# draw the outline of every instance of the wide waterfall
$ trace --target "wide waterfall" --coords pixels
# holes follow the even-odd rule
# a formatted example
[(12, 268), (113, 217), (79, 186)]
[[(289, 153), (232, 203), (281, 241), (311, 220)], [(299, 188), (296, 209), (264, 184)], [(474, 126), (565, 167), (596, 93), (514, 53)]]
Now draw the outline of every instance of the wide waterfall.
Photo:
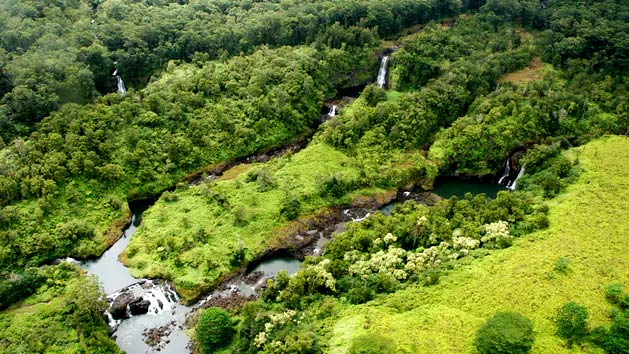
[(337, 106), (335, 105), (333, 105), (330, 110), (328, 114), (329, 117), (335, 117), (337, 113)]
[(389, 60), (389, 56), (384, 56), (382, 59), (380, 68), (378, 74), (377, 79), (377, 83), (378, 87), (382, 88), (385, 86), (386, 82), (387, 68), (387, 64)]
[(516, 185), (519, 179), (521, 178), (525, 171), (526, 164), (524, 164), (520, 169), (517, 176), (513, 182), (505, 187), (513, 191), (517, 190), (516, 189)]
[(505, 165), (505, 169), (503, 174), (500, 178), (498, 182), (498, 184), (502, 185), (503, 181), (507, 178), (509, 177), (510, 171), (510, 159), (509, 157), (506, 161)]

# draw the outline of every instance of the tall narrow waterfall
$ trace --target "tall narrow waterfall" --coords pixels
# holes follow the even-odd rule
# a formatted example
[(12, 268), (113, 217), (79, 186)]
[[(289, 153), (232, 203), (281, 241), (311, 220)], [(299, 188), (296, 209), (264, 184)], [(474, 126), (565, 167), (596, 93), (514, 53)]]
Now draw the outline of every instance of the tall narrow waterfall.
[(513, 182), (505, 187), (513, 191), (516, 190), (516, 185), (519, 179), (521, 178), (525, 171), (526, 164), (524, 164), (520, 169), (517, 176)]
[(127, 91), (125, 86), (124, 81), (123, 81), (118, 73), (117, 69), (116, 68), (112, 75), (113, 76), (115, 77), (117, 81), (117, 85), (118, 93), (123, 97), (125, 96)]
[(500, 178), (498, 182), (499, 185), (502, 185), (503, 181), (507, 178), (509, 177), (510, 171), (510, 159), (509, 157), (506, 161), (505, 165), (505, 169), (503, 174)]
[(378, 74), (377, 79), (377, 83), (378, 87), (382, 88), (385, 86), (386, 82), (387, 68), (387, 64), (389, 60), (389, 56), (384, 56), (382, 59), (380, 68)]
[(117, 86), (119, 94), (123, 97), (125, 96), (126, 92), (126, 88), (124, 83), (120, 76), (116, 76), (117, 82)]
[(333, 105), (330, 110), (328, 114), (329, 117), (335, 117), (337, 113), (337, 106), (335, 105)]

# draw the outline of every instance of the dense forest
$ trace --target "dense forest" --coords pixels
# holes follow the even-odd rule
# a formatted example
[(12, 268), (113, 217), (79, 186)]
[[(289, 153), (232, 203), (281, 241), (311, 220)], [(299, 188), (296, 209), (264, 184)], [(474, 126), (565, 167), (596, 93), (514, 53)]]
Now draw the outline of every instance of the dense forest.
[[(379, 207), (401, 192), (430, 190), (444, 175), (498, 182), (506, 166), (512, 170), (512, 190), (501, 191), (493, 198), (469, 194), (424, 205), (413, 201), (398, 204), (390, 217), (379, 212), (335, 235), (320, 256), (307, 257), (300, 271), (292, 276), (282, 273), (267, 282), (258, 299), (227, 311), (214, 308), (194, 314), (189, 325), (196, 330), (194, 352), (281, 353), (369, 353), (420, 352), (378, 334), (352, 336), (335, 348), (333, 324), (358, 305), (387, 300), (389, 295), (431, 287), (463, 265), (486, 258), (550, 228), (556, 200), (587, 171), (578, 157), (578, 148), (605, 135), (626, 135), (629, 131), (629, 8), (624, 1), (433, 0), (269, 1), (194, 0), (186, 1), (89, 0), (29, 1), (0, 1), (0, 266), (0, 345), (9, 352), (118, 352), (101, 314), (108, 307), (96, 280), (71, 263), (57, 261), (63, 257), (96, 258), (118, 239), (131, 217), (129, 202), (157, 198), (121, 257), (134, 276), (170, 280), (183, 301), (190, 304), (270, 250), (291, 250), (291, 236), (310, 221), (338, 209), (371, 201)], [(562, 307), (557, 335), (584, 350), (627, 353), (628, 299), (620, 286), (610, 286), (606, 294), (612, 308), (611, 325), (577, 333), (571, 330), (581, 305)], [(530, 320), (507, 313), (490, 320), (477, 334), (473, 350), (496, 353), (490, 326), (505, 321), (530, 328)], [(248, 157), (296, 143), (304, 147), (276, 157), (238, 165)], [(386, 86), (374, 84), (383, 56), (390, 57)], [(538, 344), (524, 328), (521, 353)], [(324, 115), (332, 105), (340, 105), (340, 113), (332, 117)], [(217, 178), (200, 183), (188, 182), (216, 173)]]

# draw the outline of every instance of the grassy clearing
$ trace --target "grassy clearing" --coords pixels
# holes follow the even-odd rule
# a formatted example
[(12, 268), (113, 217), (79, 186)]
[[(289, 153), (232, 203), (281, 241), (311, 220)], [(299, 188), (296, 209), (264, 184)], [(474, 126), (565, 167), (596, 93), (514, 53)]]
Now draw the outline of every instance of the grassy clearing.
[(319, 194), (321, 182), (331, 175), (342, 175), (352, 179), (357, 177), (358, 171), (352, 167), (346, 155), (324, 144), (312, 144), (296, 154), (277, 159), (264, 164), (240, 165), (226, 172), (221, 180), (165, 195), (144, 215), (142, 228), (135, 234), (124, 256), (134, 276), (167, 278), (175, 282), (184, 299), (190, 301), (238, 265), (231, 264), (232, 257), (241, 246), (247, 249), (246, 259), (250, 260), (273, 244), (291, 222), (279, 213), (285, 200), (295, 197), (301, 203), (301, 215), (309, 214), (331, 203)]
[[(537, 336), (532, 353), (602, 352), (588, 345), (576, 346), (569, 350), (556, 335), (553, 318), (558, 308), (567, 302), (573, 301), (586, 305), (590, 313), (590, 327), (608, 322), (609, 307), (604, 298), (604, 286), (613, 282), (629, 285), (629, 241), (627, 237), (629, 233), (629, 171), (625, 168), (629, 162), (629, 137), (610, 137), (594, 141), (569, 153), (574, 158), (578, 158), (584, 170), (578, 181), (551, 202), (548, 229), (517, 240), (511, 248), (495, 252), (486, 257), (465, 262), (442, 278), (439, 284), (428, 288), (412, 286), (389, 296), (382, 296), (367, 304), (347, 307), (341, 311), (336, 322), (327, 322), (328, 338), (331, 353), (346, 353), (353, 337), (375, 331), (395, 340), (399, 353), (474, 353), (473, 342), (475, 331), (489, 317), (499, 310), (517, 311), (532, 319)], [(563, 275), (554, 272), (554, 265), (558, 257), (567, 257), (570, 262), (568, 274)]]
[(517, 71), (506, 74), (497, 81), (500, 83), (504, 82), (521, 83), (526, 83), (538, 80), (543, 78), (544, 64), (539, 57), (534, 57), (528, 67)]

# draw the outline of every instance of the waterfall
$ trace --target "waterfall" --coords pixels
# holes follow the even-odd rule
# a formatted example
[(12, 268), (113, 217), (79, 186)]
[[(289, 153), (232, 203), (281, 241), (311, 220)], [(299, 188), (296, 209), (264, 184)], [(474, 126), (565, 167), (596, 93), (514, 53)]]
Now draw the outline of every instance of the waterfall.
[(123, 97), (125, 96), (126, 92), (126, 88), (124, 83), (120, 76), (116, 76), (117, 82), (118, 93)]
[(335, 105), (333, 105), (330, 110), (328, 114), (329, 117), (335, 117), (337, 113), (337, 106)]
[(387, 64), (389, 60), (389, 56), (384, 56), (382, 59), (380, 68), (378, 74), (377, 79), (377, 83), (378, 87), (382, 88), (385, 86), (386, 82), (387, 68)]
[(514, 191), (516, 190), (516, 185), (518, 180), (521, 178), (525, 171), (526, 164), (524, 164), (521, 168), (517, 176), (513, 182), (506, 187), (506, 188), (511, 190)]
[[(127, 91), (123, 80), (121, 78), (118, 72), (117, 67), (112, 74), (112, 76), (116, 78), (117, 82), (117, 86), (118, 92), (119, 93), (121, 97), (124, 97), (125, 96)], [(116, 64), (117, 64), (117, 62), (113, 63)]]
[(498, 182), (499, 185), (503, 185), (502, 184), (506, 177), (507, 178), (508, 178), (510, 173), (510, 159), (509, 157), (506, 161), (505, 165), (505, 169), (503, 174), (500, 178)]

